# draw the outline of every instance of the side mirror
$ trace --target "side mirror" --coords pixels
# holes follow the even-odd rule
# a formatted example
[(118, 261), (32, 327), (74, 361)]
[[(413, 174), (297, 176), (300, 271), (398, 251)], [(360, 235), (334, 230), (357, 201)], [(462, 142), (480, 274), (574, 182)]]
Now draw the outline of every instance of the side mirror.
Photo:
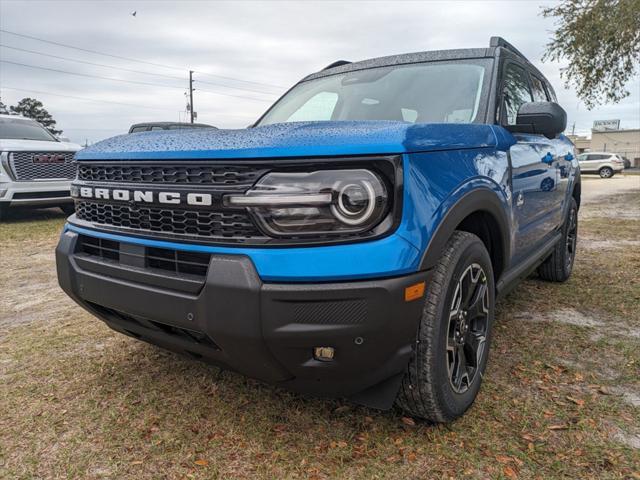
[(549, 138), (554, 138), (566, 129), (567, 121), (567, 115), (563, 108), (555, 102), (529, 102), (521, 105), (517, 113), (516, 124), (506, 127), (509, 131), (526, 133), (541, 134)]

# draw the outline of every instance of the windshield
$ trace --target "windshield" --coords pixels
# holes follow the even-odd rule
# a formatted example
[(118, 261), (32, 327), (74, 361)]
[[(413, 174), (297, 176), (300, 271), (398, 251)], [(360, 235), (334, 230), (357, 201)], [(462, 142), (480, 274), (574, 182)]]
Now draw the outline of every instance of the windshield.
[(475, 61), (437, 62), (376, 68), (339, 74), (303, 82), (295, 87), (270, 109), (257, 125), (264, 125), (279, 123), (309, 121), (393, 120), (414, 123), (471, 123), (475, 121), (478, 113), (487, 71), (486, 61)]
[(18, 139), (42, 141), (56, 141), (58, 140), (38, 123), (32, 120), (21, 118), (0, 118), (0, 139)]

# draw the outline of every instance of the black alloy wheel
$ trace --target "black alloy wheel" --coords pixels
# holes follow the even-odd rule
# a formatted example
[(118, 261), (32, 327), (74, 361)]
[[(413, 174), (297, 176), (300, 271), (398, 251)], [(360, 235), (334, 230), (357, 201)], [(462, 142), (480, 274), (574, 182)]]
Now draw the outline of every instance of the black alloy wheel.
[(478, 368), (483, 358), (488, 327), (489, 301), (489, 292), (486, 274), (479, 264), (475, 263), (468, 266), (459, 279), (454, 293), (449, 314), (446, 355), (449, 381), (454, 392), (460, 394), (466, 392), (478, 376)]

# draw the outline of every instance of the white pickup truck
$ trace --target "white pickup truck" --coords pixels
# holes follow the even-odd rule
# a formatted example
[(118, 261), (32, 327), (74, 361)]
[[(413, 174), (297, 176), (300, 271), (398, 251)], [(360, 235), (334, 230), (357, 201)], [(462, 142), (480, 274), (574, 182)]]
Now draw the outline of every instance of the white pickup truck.
[(51, 134), (37, 122), (31, 119), (15, 115), (0, 115), (0, 221), (9, 207), (22, 205), (45, 206), (58, 206), (66, 213), (72, 214), (74, 209), (70, 193), (70, 182), (76, 176), (75, 152), (81, 149), (80, 145), (60, 140)]

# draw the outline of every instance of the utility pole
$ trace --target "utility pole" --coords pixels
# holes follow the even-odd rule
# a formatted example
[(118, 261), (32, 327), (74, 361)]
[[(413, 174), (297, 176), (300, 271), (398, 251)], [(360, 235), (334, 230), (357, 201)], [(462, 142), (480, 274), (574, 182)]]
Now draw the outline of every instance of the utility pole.
[(190, 123), (194, 124), (194, 114), (193, 93), (193, 71), (189, 70), (189, 79), (190, 111)]

